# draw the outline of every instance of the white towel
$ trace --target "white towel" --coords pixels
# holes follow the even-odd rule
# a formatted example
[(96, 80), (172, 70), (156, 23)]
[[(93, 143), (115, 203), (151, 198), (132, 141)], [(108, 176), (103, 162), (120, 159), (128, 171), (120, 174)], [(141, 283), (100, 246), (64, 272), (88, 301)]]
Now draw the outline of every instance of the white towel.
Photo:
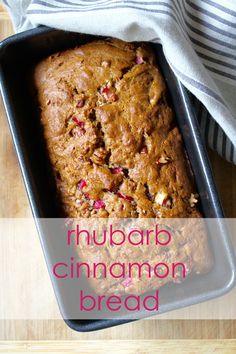
[(17, 32), (32, 28), (41, 24), (65, 30), (116, 37), (129, 41), (148, 41), (161, 43), (166, 57), (176, 75), (195, 97), (194, 101), (204, 137), (210, 146), (226, 159), (236, 164), (236, 33), (236, 0), (113, 0), (3, 0), (11, 14)]

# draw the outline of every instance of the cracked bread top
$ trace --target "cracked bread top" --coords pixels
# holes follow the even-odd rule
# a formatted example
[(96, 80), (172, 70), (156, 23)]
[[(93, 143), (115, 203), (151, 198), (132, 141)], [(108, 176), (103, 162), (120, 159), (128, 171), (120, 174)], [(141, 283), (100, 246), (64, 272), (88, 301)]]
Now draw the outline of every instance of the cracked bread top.
[(43, 127), (50, 159), (55, 173), (55, 177), (66, 215), (72, 217), (126, 217), (130, 218), (143, 217), (147, 218), (164, 217), (199, 217), (200, 214), (196, 207), (197, 198), (190, 169), (184, 152), (182, 140), (171, 108), (166, 97), (166, 85), (156, 64), (154, 53), (149, 46), (142, 44), (134, 44), (112, 39), (91, 42), (76, 48), (54, 54), (37, 65), (35, 72), (35, 82), (37, 89)]

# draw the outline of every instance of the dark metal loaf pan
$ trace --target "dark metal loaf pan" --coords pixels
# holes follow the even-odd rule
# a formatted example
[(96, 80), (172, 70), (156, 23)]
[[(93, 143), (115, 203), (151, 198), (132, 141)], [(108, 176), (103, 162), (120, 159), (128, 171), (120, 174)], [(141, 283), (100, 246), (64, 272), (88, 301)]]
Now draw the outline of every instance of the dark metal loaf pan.
[[(43, 58), (55, 52), (88, 42), (96, 37), (92, 36), (56, 30), (44, 27), (38, 28), (15, 35), (0, 43), (0, 68), (1, 90), (9, 124), (31, 206), (38, 228), (47, 263), (50, 264), (51, 250), (49, 242), (40, 226), (40, 218), (53, 218), (58, 217), (59, 213), (54, 184), (51, 177), (51, 169), (45, 149), (42, 131), (37, 112), (29, 87), (32, 67)], [(202, 211), (205, 218), (216, 218), (220, 231), (218, 237), (209, 232), (209, 239), (214, 259), (214, 267), (208, 274), (200, 276), (196, 279), (187, 279), (181, 286), (181, 291), (174, 295), (168, 286), (160, 290), (165, 294), (165, 301), (160, 307), (160, 313), (208, 300), (221, 295), (230, 290), (235, 285), (235, 260), (232, 246), (224, 224), (224, 216), (214, 182), (205, 147), (200, 134), (198, 122), (186, 90), (172, 72), (165, 59), (160, 45), (154, 45), (157, 55), (157, 61), (166, 81), (178, 123), (184, 139), (185, 146), (195, 177)], [(88, 331), (105, 328), (130, 321), (130, 319), (121, 320), (114, 319), (98, 320), (66, 320), (67, 325), (78, 331)], [(59, 288), (55, 289), (61, 311), (63, 313), (64, 300)], [(201, 284), (212, 284), (206, 289)]]

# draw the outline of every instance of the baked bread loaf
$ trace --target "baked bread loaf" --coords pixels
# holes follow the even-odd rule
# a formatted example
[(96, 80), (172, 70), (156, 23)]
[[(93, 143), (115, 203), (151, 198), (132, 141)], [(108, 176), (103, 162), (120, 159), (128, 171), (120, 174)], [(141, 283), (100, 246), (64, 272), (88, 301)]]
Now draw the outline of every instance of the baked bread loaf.
[[(94, 41), (76, 48), (57, 53), (47, 58), (37, 65), (34, 76), (43, 128), (50, 160), (54, 170), (56, 181), (66, 216), (73, 218), (88, 218), (92, 217), (105, 218), (199, 218), (201, 215), (196, 205), (198, 200), (190, 167), (186, 158), (181, 136), (175, 120), (173, 112), (168, 102), (165, 82), (155, 62), (155, 57), (151, 48), (144, 44), (127, 43), (119, 40), (112, 39)], [(208, 271), (210, 264), (210, 257), (205, 234), (200, 232), (199, 239), (193, 240), (186, 234), (176, 243), (173, 258), (178, 260), (181, 244), (185, 244), (185, 258), (191, 259), (191, 266), (194, 271), (201, 272)], [(99, 252), (99, 258), (104, 258), (109, 250), (93, 248), (82, 253), (91, 259)], [(136, 291), (140, 293), (144, 291), (146, 284), (139, 281)], [(120, 288), (119, 291), (129, 292), (129, 287), (122, 287), (121, 282), (113, 290)], [(159, 278), (159, 283), (154, 282), (155, 289), (163, 284)], [(103, 287), (113, 289), (107, 279), (108, 285)], [(124, 257), (129, 250), (122, 249)], [(98, 279), (101, 283), (106, 283), (104, 279)], [(148, 253), (142, 256), (147, 260)], [(131, 291), (135, 291), (132, 284)]]

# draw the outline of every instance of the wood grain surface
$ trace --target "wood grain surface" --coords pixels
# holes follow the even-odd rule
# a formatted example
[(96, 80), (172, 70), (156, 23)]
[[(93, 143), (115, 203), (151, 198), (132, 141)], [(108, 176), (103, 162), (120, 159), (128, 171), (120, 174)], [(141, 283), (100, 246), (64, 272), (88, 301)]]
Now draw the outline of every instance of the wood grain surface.
[[(103, 342), (94, 340), (88, 341), (82, 340), (80, 341), (65, 341), (55, 342), (53, 341), (49, 342), (45, 341), (39, 342), (21, 342), (17, 343), (17, 352), (22, 353), (22, 352), (37, 353), (69, 353), (98, 354), (106, 353), (115, 354), (151, 354), (155, 353), (162, 354), (185, 354), (189, 353), (194, 354), (216, 353), (225, 354), (236, 353), (236, 341), (230, 340), (226, 341), (204, 340), (200, 341), (196, 340), (171, 341), (157, 340), (146, 340), (142, 341), (136, 340), (114, 341), (114, 340)], [(16, 344), (11, 342), (4, 342), (0, 348), (0, 353), (5, 352), (16, 352)]]
[[(19, 352), (98, 353), (209, 353), (236, 353), (236, 326), (236, 321), (232, 320), (204, 320), (195, 321), (185, 320), (145, 320), (92, 333), (78, 333), (69, 329), (62, 320), (53, 321), (33, 320), (1, 320), (0, 325), (0, 352)], [(0, 203), (0, 217), (29, 217), (31, 213), (8, 127), (2, 102), (0, 102)], [(236, 217), (236, 168), (220, 158), (215, 152), (209, 152), (213, 172), (223, 205), (227, 217)], [(11, 22), (4, 8), (0, 4), (0, 41), (14, 33)]]

